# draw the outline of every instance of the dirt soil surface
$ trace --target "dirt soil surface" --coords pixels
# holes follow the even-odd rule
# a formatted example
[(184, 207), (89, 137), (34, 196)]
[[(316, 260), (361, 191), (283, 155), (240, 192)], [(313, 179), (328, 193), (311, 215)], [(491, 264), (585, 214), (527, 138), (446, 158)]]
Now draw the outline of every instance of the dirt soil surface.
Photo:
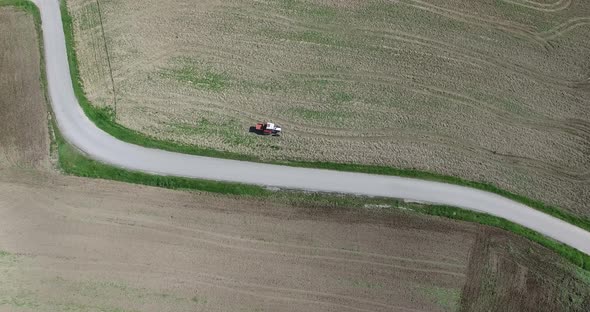
[(378, 215), (362, 217), (352, 211), (343, 210), (317, 214), (313, 210), (269, 203), (170, 191), (102, 181), (28, 173), (23, 174), (2, 172), (0, 206), (0, 247), (9, 253), (7, 263), (0, 262), (3, 283), (0, 287), (0, 309), (22, 306), (37, 311), (64, 311), (76, 306), (80, 310), (171, 311), (443, 311), (458, 306), (461, 290), (465, 282), (470, 249), (476, 238), (476, 226), (417, 217), (403, 216), (383, 219)]
[(27, 13), (4, 7), (0, 7), (1, 11), (0, 26), (2, 32), (0, 39), (0, 167), (47, 168), (49, 164), (48, 159), (49, 152), (47, 111), (42, 90), (38, 87), (30, 88), (39, 85), (40, 75), (39, 51), (34, 23), (25, 15)]
[[(400, 210), (386, 211), (377, 209), (304, 207), (245, 198), (176, 191), (105, 181), (63, 176), (48, 166), (21, 168), (20, 163), (47, 163), (48, 156), (38, 153), (17, 153), (15, 157), (0, 159), (0, 311), (320, 311), (489, 311), (492, 306), (498, 311), (523, 311), (542, 301), (535, 311), (582, 311), (590, 302), (590, 277), (547, 250), (510, 234), (477, 225), (414, 214)], [(46, 108), (42, 97), (37, 97), (24, 115), (8, 119), (3, 129), (17, 129), (23, 122), (31, 124), (30, 132), (42, 137), (31, 139), (30, 145), (16, 144), (18, 150), (48, 151)], [(12, 9), (0, 8), (0, 18), (4, 31), (0, 32), (0, 43), (8, 37), (33, 50), (36, 37), (25, 34), (34, 31), (32, 18)], [(31, 72), (31, 64), (39, 64), (38, 53), (25, 53), (29, 56), (16, 66), (0, 68), (8, 89), (22, 89), (40, 95), (38, 70)], [(30, 95), (18, 91), (11, 102), (3, 102), (3, 110), (15, 112)], [(5, 151), (6, 142), (18, 142), (22, 134), (17, 131), (3, 132), (0, 148)], [(15, 62), (22, 57), (23, 51), (5, 50), (2, 64)], [(19, 37), (11, 36), (18, 30), (24, 30)]]
[(553, 253), (549, 253), (527, 240), (494, 228), (482, 227), (478, 233), (478, 237), (471, 253), (467, 282), (463, 289), (461, 307), (462, 311), (499, 311), (518, 311), (522, 312), (545, 311), (587, 311), (590, 306), (590, 275), (587, 271), (583, 271), (564, 264), (562, 259)]
[[(159, 1), (101, 1), (83, 0), (67, 0), (74, 17), (77, 48), (85, 90), (93, 104), (112, 107), (117, 100), (118, 122), (132, 129), (163, 139), (273, 159), (286, 159), (358, 163), (420, 169), (491, 183), (504, 189), (552, 204), (590, 218), (590, 15), (590, 2), (576, 0), (551, 3), (519, 0), (455, 0), (433, 1), (333, 0)], [(284, 126), (283, 138), (260, 137), (248, 133), (248, 127), (261, 120), (272, 120)]]

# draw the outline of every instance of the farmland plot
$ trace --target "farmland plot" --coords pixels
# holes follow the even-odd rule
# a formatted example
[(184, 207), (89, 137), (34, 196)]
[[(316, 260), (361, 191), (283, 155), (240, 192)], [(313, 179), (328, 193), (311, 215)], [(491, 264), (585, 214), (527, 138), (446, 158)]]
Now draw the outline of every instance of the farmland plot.
[[(96, 0), (67, 0), (74, 19), (77, 49), (85, 89), (94, 105), (112, 106), (117, 102), (117, 121), (125, 126), (160, 139), (261, 157), (267, 160), (300, 160), (371, 164), (425, 170), (493, 184), (501, 188), (555, 205), (583, 216), (590, 217), (590, 133), (590, 3), (583, 1), (534, 2), (521, 0), (367, 1), (294, 0), (236, 1), (205, 0), (141, 1), (119, 0), (100, 1), (100, 12)], [(283, 125), (284, 137), (271, 139), (248, 134), (247, 128), (258, 120), (271, 120)]]
[[(504, 311), (525, 311), (537, 303), (535, 311), (581, 311), (590, 304), (590, 280), (588, 275), (548, 250), (511, 234), (473, 224), (414, 214), (409, 211), (381, 206), (337, 207), (301, 202), (297, 204), (241, 197), (175, 191), (108, 181), (64, 176), (46, 165), (49, 141), (45, 116), (47, 112), (40, 86), (39, 57), (32, 19), (21, 11), (0, 7), (0, 47), (3, 52), (0, 70), (0, 84), (4, 93), (1, 110), (12, 118), (0, 119), (0, 152), (4, 153), (10, 145), (19, 152), (0, 159), (0, 311), (325, 311), (455, 311), (462, 308), (470, 311), (489, 310), (490, 302), (499, 302)], [(13, 130), (23, 129), (23, 124), (28, 126), (25, 133)]]
[[(40, 75), (39, 52), (37, 41), (35, 26), (25, 13), (14, 9), (0, 7), (1, 12), (0, 27), (3, 33), (0, 37), (0, 82), (0, 168), (6, 168), (10, 167), (46, 169), (49, 165), (48, 156), (49, 149), (48, 136), (47, 113), (41, 88), (31, 88), (31, 85), (39, 85)], [(12, 28), (14, 31), (4, 31)]]

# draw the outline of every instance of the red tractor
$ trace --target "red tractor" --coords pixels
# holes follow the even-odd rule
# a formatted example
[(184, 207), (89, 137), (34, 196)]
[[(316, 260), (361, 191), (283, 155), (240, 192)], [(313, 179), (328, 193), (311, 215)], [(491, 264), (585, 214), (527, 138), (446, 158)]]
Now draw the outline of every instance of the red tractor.
[(280, 135), (282, 130), (280, 126), (270, 122), (260, 122), (262, 123), (257, 123), (255, 127), (250, 127), (250, 132), (253, 132), (260, 135), (267, 135), (278, 136)]

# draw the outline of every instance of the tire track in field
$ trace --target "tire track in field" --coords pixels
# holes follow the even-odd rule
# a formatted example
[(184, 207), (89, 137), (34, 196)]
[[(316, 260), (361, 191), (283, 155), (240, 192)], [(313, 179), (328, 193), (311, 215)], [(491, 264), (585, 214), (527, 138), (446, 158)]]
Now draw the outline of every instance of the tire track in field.
[[(545, 130), (552, 129), (555, 131), (565, 132), (586, 139), (590, 137), (588, 134), (588, 125), (579, 122), (566, 124), (556, 121), (537, 118), (508, 118), (503, 110), (497, 109), (495, 105), (461, 94), (427, 85), (414, 83), (414, 86), (402, 86), (406, 89), (412, 92), (428, 96), (435, 97), (463, 106), (468, 106), (478, 110), (484, 107), (503, 123), (521, 127), (526, 126), (533, 129)], [(564, 167), (556, 165), (551, 162), (546, 162), (530, 158), (520, 157), (519, 162), (526, 161), (532, 164), (530, 166), (552, 174), (558, 173), (564, 175), (572, 180), (579, 181), (584, 181), (588, 180), (589, 172), (579, 173), (578, 169), (574, 170)], [(395, 128), (375, 128), (373, 132), (379, 132), (379, 135), (366, 135), (360, 136), (358, 130), (348, 130), (348, 136), (342, 133), (346, 131), (340, 128), (333, 128), (334, 134), (330, 135), (323, 129), (324, 137), (352, 138), (365, 140), (368, 138), (373, 138), (381, 140), (395, 138), (399, 136), (399, 129)], [(428, 136), (446, 140), (448, 146), (458, 147), (457, 141), (463, 141), (461, 148), (466, 151), (481, 150), (489, 153), (493, 153), (493, 151), (474, 145), (464, 140), (436, 134), (427, 133)], [(394, 79), (388, 76), (377, 77), (387, 81), (375, 80), (375, 76), (370, 73), (364, 76), (354, 75), (354, 78), (345, 79), (341, 77), (340, 80), (359, 83), (371, 80), (376, 83), (382, 83), (389, 86), (389, 82), (394, 82), (399, 83), (410, 79), (405, 78), (401, 79)], [(311, 136), (318, 136), (317, 132), (308, 130), (308, 127), (303, 126), (305, 130), (301, 131)], [(440, 144), (440, 140), (428, 140), (429, 143), (433, 143)], [(505, 158), (516, 159), (518, 156), (504, 155)], [(383, 135), (384, 132), (390, 132), (392, 135)], [(322, 129), (321, 125), (314, 128)]]
[[(183, 232), (200, 234), (217, 238), (228, 241), (235, 241), (240, 243), (250, 243), (256, 245), (264, 245), (290, 248), (295, 249), (331, 252), (357, 256), (381, 258), (382, 259), (406, 262), (419, 263), (426, 265), (436, 265), (453, 267), (459, 269), (463, 269), (465, 265), (454, 263), (447, 263), (435, 261), (387, 255), (369, 252), (353, 251), (329, 247), (316, 247), (300, 245), (289, 243), (282, 243), (245, 238), (206, 230), (200, 228), (169, 224), (169, 222), (161, 222), (150, 220), (143, 220), (143, 225), (140, 225), (145, 228), (162, 229), (168, 233), (170, 229), (179, 230)], [(113, 223), (121, 225), (126, 225), (130, 223), (136, 224), (137, 220), (130, 220), (117, 219), (123, 221), (122, 223), (113, 221), (109, 214), (100, 214), (102, 218), (109, 223)], [(99, 216), (98, 214), (94, 213), (93, 216)], [(193, 237), (190, 234), (185, 237)]]
[[(389, 263), (378, 262), (370, 260), (353, 259), (341, 257), (321, 255), (303, 254), (294, 253), (290, 251), (281, 251), (258, 248), (233, 245), (231, 242), (224, 242), (209, 238), (203, 238), (174, 233), (167, 230), (155, 227), (151, 227), (147, 224), (139, 225), (135, 224), (134, 226), (140, 226), (145, 229), (154, 232), (158, 232), (162, 234), (192, 241), (196, 241), (202, 243), (215, 246), (247, 252), (259, 253), (283, 257), (298, 258), (303, 258), (311, 260), (317, 260), (329, 262), (344, 262), (374, 266), (378, 266), (400, 270), (412, 271), (417, 272), (449, 275), (459, 277), (465, 277), (464, 273), (442, 269), (424, 268), (411, 267), (406, 265), (401, 265)], [(113, 222), (107, 222), (113, 225)], [(122, 226), (126, 224), (118, 224)]]
[[(422, 143), (432, 145), (447, 146), (454, 150), (462, 150), (464, 153), (472, 155), (473, 159), (482, 159), (479, 155), (484, 154), (497, 157), (486, 157), (484, 161), (501, 166), (505, 166), (509, 164), (515, 167), (525, 168), (529, 172), (531, 168), (537, 171), (542, 172), (549, 176), (558, 176), (577, 184), (586, 182), (590, 180), (590, 170), (579, 174), (579, 170), (574, 170), (556, 165), (550, 161), (543, 161), (527, 157), (499, 153), (493, 150), (476, 145), (463, 139), (442, 135), (419, 131), (390, 128), (382, 130), (383, 135), (379, 137), (364, 137), (340, 135), (333, 135), (329, 138), (336, 138), (351, 141), (364, 141), (386, 140), (391, 142)], [(314, 136), (313, 133), (309, 133), (310, 138)]]
[[(326, 80), (332, 80), (356, 83), (366, 83), (367, 81), (378, 84), (387, 85), (395, 84), (400, 87), (402, 87), (411, 92), (441, 99), (463, 106), (469, 106), (476, 110), (486, 109), (489, 112), (495, 115), (498, 119), (508, 123), (514, 123), (521, 124), (528, 121), (540, 121), (541, 125), (553, 124), (556, 125), (561, 123), (550, 119), (528, 116), (515, 117), (515, 116), (508, 117), (505, 111), (492, 103), (476, 99), (470, 96), (433, 86), (420, 83), (414, 81), (415, 77), (408, 75), (404, 75), (393, 73), (390, 75), (379, 75), (372, 72), (358, 72), (354, 74), (340, 73), (331, 73), (337, 78), (322, 78)], [(567, 128), (571, 130), (577, 129), (574, 125), (571, 125)], [(583, 135), (586, 131), (581, 128), (579, 135)], [(396, 77), (391, 76), (396, 74)]]
[[(371, 300), (356, 298), (351, 296), (335, 294), (318, 291), (312, 291), (300, 289), (280, 287), (274, 287), (261, 284), (251, 283), (244, 283), (216, 275), (204, 274), (202, 275), (212, 278), (216, 281), (232, 287), (241, 288), (245, 286), (266, 292), (275, 292), (278, 294), (294, 294), (294, 293), (312, 296), (328, 298), (332, 298), (340, 300), (345, 300), (352, 301), (375, 307), (386, 309), (389, 311), (411, 311), (423, 311), (416, 309), (390, 305), (373, 301)], [(324, 300), (319, 302), (325, 302)], [(368, 311), (374, 311), (373, 309)], [(343, 305), (349, 307), (348, 305)], [(283, 295), (279, 297), (285, 296)]]
[[(389, 31), (381, 29), (377, 30), (369, 28), (354, 28), (353, 31), (360, 31), (366, 36), (373, 36), (377, 33), (387, 36), (389, 39), (427, 47), (463, 57), (476, 64), (491, 66), (509, 72), (527, 77), (539, 82), (566, 88), (571, 88), (577, 86), (585, 81), (575, 80), (563, 79), (547, 75), (535, 69), (512, 63), (505, 61), (501, 58), (497, 57), (488, 56), (478, 51), (467, 48), (457, 48), (456, 46), (434, 39), (401, 31)], [(249, 10), (252, 14), (256, 14), (260, 18), (292, 29), (294, 28), (305, 30), (329, 32), (333, 30), (324, 27), (304, 25), (299, 21), (277, 14), (271, 14), (257, 10)], [(280, 23), (277, 19), (283, 20)], [(461, 61), (459, 58), (455, 61)]]
[(465, 266), (461, 264), (451, 263), (447, 263), (435, 261), (387, 255), (369, 252), (354, 251), (328, 247), (316, 247), (300, 245), (289, 243), (281, 243), (269, 241), (264, 241), (235, 236), (204, 230), (199, 228), (171, 225), (161, 222), (149, 222), (156, 226), (163, 226), (176, 229), (187, 232), (192, 232), (207, 235), (225, 240), (242, 242), (246, 243), (257, 244), (297, 249), (315, 251), (333, 252), (337, 254), (344, 254), (356, 256), (371, 257), (380, 258), (386, 260), (391, 260), (404, 262), (419, 263), (426, 265), (445, 266), (453, 267), (459, 269), (463, 269)]
[(140, 70), (155, 67), (163, 60), (167, 59), (174, 55), (178, 51), (173, 47), (166, 48), (168, 49), (157, 50), (157, 52), (144, 55), (140, 57), (134, 58), (134, 61), (126, 62), (118, 67), (119, 68), (114, 68), (114, 77), (123, 80), (128, 80), (132, 78), (136, 75), (141, 75), (145, 74)]
[(501, 58), (489, 56), (475, 50), (464, 48), (460, 48), (444, 42), (405, 32), (397, 31), (377, 30), (365, 28), (357, 28), (356, 30), (364, 32), (365, 35), (372, 36), (379, 34), (383, 37), (393, 40), (426, 47), (456, 55), (464, 58), (470, 62), (483, 66), (493, 67), (500, 70), (529, 78), (535, 81), (552, 86), (560, 87), (566, 89), (572, 88), (584, 82), (580, 80), (573, 80), (563, 79), (547, 75), (537, 70), (528, 68), (524, 66), (506, 61)]
[[(363, 32), (367, 36), (375, 36), (375, 33), (381, 33), (380, 37), (384, 37), (393, 40), (426, 47), (456, 55), (464, 58), (444, 58), (449, 60), (467, 64), (474, 67), (484, 68), (484, 66), (493, 67), (501, 71), (515, 74), (516, 76), (528, 78), (536, 82), (559, 88), (565, 91), (578, 90), (585, 91), (585, 86), (590, 85), (590, 79), (573, 80), (560, 78), (545, 74), (539, 71), (517, 64), (505, 61), (499, 58), (488, 56), (480, 52), (467, 49), (458, 49), (451, 45), (432, 39), (403, 32), (395, 32), (362, 28), (354, 29)], [(270, 71), (255, 65), (250, 58), (242, 57), (234, 53), (219, 50), (202, 46), (201, 51), (205, 54), (213, 57), (218, 58), (220, 53), (231, 55), (236, 58), (241, 60), (241, 62), (233, 62), (236, 66), (249, 63), (252, 65), (246, 65), (250, 70), (260, 73)], [(564, 95), (578, 99), (579, 98), (567, 91)], [(394, 49), (386, 46), (374, 46), (375, 48)], [(273, 44), (257, 43), (264, 45), (282, 47), (279, 45)], [(255, 41), (241, 40), (239, 41), (255, 44)], [(225, 57), (218, 60), (228, 61)], [(443, 57), (439, 55), (433, 55), (437, 57)]]
[(579, 27), (590, 25), (590, 17), (576, 17), (578, 18), (573, 18), (545, 32), (539, 33), (546, 41), (552, 40), (564, 35), (569, 32)]
[[(243, 246), (244, 245), (236, 245), (231, 241), (244, 242), (249, 240), (246, 240), (224, 235), (216, 235), (219, 239), (198, 237), (170, 231), (170, 228), (179, 229), (186, 232), (188, 228), (180, 226), (173, 226), (165, 224), (161, 228), (162, 223), (144, 221), (141, 223), (137, 220), (127, 219), (126, 222), (122, 222), (124, 219), (113, 220), (103, 216), (104, 220), (96, 220), (95, 223), (99, 224), (114, 225), (126, 227), (139, 227), (146, 231), (155, 232), (168, 236), (220, 247), (222, 248), (277, 256), (294, 258), (303, 258), (311, 260), (318, 260), (330, 262), (345, 262), (390, 268), (398, 270), (402, 270), (426, 273), (432, 273), (448, 275), (460, 277), (464, 277), (465, 273), (441, 269), (411, 267), (407, 265), (401, 265), (362, 259), (355, 259), (326, 255), (300, 254), (289, 251), (284, 251)], [(402, 260), (413, 263), (418, 262), (424, 265), (442, 265), (442, 263), (419, 260), (405, 260)], [(210, 232), (191, 228), (188, 232), (194, 232), (210, 236)], [(62, 208), (50, 207), (47, 211), (54, 214), (56, 210)], [(63, 205), (65, 210), (71, 215), (72, 207)], [(262, 242), (254, 240), (249, 241), (258, 244)], [(275, 245), (281, 247), (282, 244), (278, 243)], [(460, 266), (450, 265), (460, 269)], [(48, 200), (53, 199), (47, 196)], [(391, 260), (398, 260), (396, 257)], [(313, 250), (313, 246), (308, 249)], [(287, 244), (286, 247), (291, 247)], [(95, 214), (94, 217), (99, 216)]]
[(526, 0), (501, 0), (504, 2), (518, 6), (539, 11), (546, 12), (556, 12), (564, 10), (569, 8), (572, 4), (572, 0), (559, 0), (555, 2), (551, 3), (542, 3), (534, 1)]
[[(365, 83), (369, 81), (373, 83), (385, 85), (390, 85), (394, 83), (407, 89), (412, 92), (439, 98), (463, 105), (468, 105), (478, 110), (484, 107), (489, 111), (504, 121), (513, 124), (516, 122), (522, 123), (528, 121), (538, 121), (532, 124), (554, 127), (576, 136), (587, 138), (589, 133), (584, 127), (583, 123), (576, 123), (569, 125), (565, 125), (561, 122), (547, 119), (530, 117), (521, 119), (507, 118), (504, 110), (498, 108), (494, 104), (475, 99), (461, 94), (423, 84), (412, 82), (414, 76), (398, 74), (398, 78), (390, 75), (380, 75), (370, 72), (351, 74), (339, 72), (330, 74), (326, 78), (327, 72), (319, 72), (315, 73), (306, 73), (313, 76), (322, 77), (323, 80), (328, 80), (357, 83)], [(225, 113), (225, 115), (234, 117), (241, 116), (241, 120), (252, 122), (262, 117), (280, 122), (287, 123), (294, 125), (295, 123), (283, 120), (275, 116), (270, 116), (267, 111), (261, 112), (254, 110), (250, 111), (243, 109), (236, 109), (235, 106), (213, 100), (205, 101), (201, 98), (200, 102), (205, 102), (216, 107), (228, 110), (234, 112), (230, 114)], [(174, 97), (183, 99), (189, 101), (196, 101), (193, 97), (176, 93)], [(282, 70), (287, 73), (297, 74), (297, 72)], [(262, 73), (266, 71), (261, 69), (257, 71)], [(138, 95), (134, 97), (142, 97), (143, 95)]]
[[(257, 120), (255, 116), (262, 116), (266, 119), (273, 120), (279, 123), (289, 125), (289, 132), (312, 138), (322, 137), (332, 139), (340, 139), (362, 141), (387, 141), (394, 140), (399, 141), (404, 137), (401, 141), (414, 142), (420, 142), (428, 144), (443, 145), (462, 150), (470, 154), (478, 154), (485, 153), (495, 155), (509, 161), (488, 160), (499, 165), (506, 165), (507, 162), (525, 168), (532, 168), (550, 175), (558, 175), (575, 182), (584, 182), (590, 180), (590, 172), (584, 172), (580, 173), (579, 169), (573, 169), (557, 165), (550, 161), (543, 161), (527, 157), (497, 153), (497, 152), (474, 144), (464, 139), (437, 133), (426, 132), (422, 133), (412, 129), (409, 133), (402, 129), (393, 127), (374, 128), (371, 133), (364, 133), (358, 130), (348, 130), (344, 128), (337, 128), (314, 125), (315, 130), (311, 130), (308, 124), (295, 122), (277, 118), (266, 115), (253, 113), (252, 118), (246, 117), (247, 119), (236, 117), (242, 115), (242, 111), (235, 110), (235, 114), (230, 113), (224, 108), (203, 110), (237, 119), (246, 120), (253, 122)], [(533, 122), (526, 120), (503, 119), (504, 123), (521, 127), (525, 126), (534, 129), (572, 132), (577, 130), (561, 123)]]
[[(445, 266), (448, 265), (440, 262), (416, 259), (408, 259), (400, 257), (390, 257), (396, 261), (401, 260), (412, 264), (421, 263), (423, 267), (413, 267), (406, 265), (400, 265), (360, 259), (355, 259), (333, 256), (295, 253), (291, 250), (286, 251), (258, 248), (243, 246), (242, 242), (249, 242), (261, 245), (262, 241), (243, 239), (231, 236), (183, 226), (176, 226), (168, 223), (134, 219), (105, 213), (88, 215), (87, 213), (79, 213), (75, 207), (64, 203), (58, 207), (46, 205), (40, 208), (51, 214), (61, 212), (82, 222), (87, 222), (91, 221), (95, 224), (132, 228), (140, 228), (144, 231), (155, 232), (165, 236), (174, 237), (173, 241), (187, 240), (228, 249), (297, 259), (304, 258), (310, 260), (316, 260), (330, 262), (343, 262), (373, 266), (380, 266), (386, 268), (430, 274), (440, 274), (453, 276), (461, 278), (465, 276), (464, 271), (465, 265), (448, 264), (461, 272), (427, 267), (430, 265)], [(186, 233), (197, 233), (217, 237), (218, 239), (205, 238)], [(56, 199), (48, 194), (42, 194), (46, 202), (52, 202)], [(297, 245), (297, 249), (317, 250), (315, 247), (301, 248)], [(283, 247), (281, 243), (265, 244)], [(329, 248), (316, 248), (321, 251), (330, 250)], [(291, 244), (283, 245), (289, 248)], [(181, 230), (180, 233), (174, 230)], [(389, 258), (388, 255), (382, 258)]]
[[(424, 312), (421, 310), (391, 305), (370, 300), (344, 295), (291, 288), (266, 286), (252, 283), (245, 283), (223, 276), (184, 270), (176, 268), (172, 270), (159, 270), (153, 266), (148, 264), (111, 261), (84, 261), (68, 258), (58, 258), (52, 255), (32, 254), (18, 254), (18, 256), (38, 258), (38, 262), (44, 261), (43, 265), (28, 264), (26, 270), (30, 272), (51, 272), (56, 275), (63, 274), (58, 265), (68, 265), (67, 272), (76, 273), (81, 277), (83, 273), (94, 272), (103, 272), (116, 273), (120, 276), (128, 276), (135, 279), (137, 275), (129, 272), (135, 270), (143, 275), (147, 274), (159, 276), (167, 276), (180, 273), (191, 278), (190, 283), (224, 290), (229, 292), (278, 301), (297, 302), (324, 306), (347, 310), (364, 312), (385, 311), (397, 311)], [(22, 268), (2, 268), (6, 271), (24, 270)], [(252, 290), (247, 289), (243, 286), (251, 286)], [(325, 301), (321, 299), (333, 300), (335, 302)], [(264, 290), (259, 293), (255, 290)], [(368, 305), (372, 308), (364, 308)], [(343, 300), (348, 302), (344, 304)]]
[[(504, 123), (519, 126), (526, 126), (530, 128), (543, 130), (552, 129), (556, 131), (565, 132), (583, 139), (590, 137), (588, 125), (581, 121), (575, 123), (571, 122), (565, 123), (547, 119), (530, 117), (508, 118), (503, 110), (498, 109), (495, 105), (454, 92), (426, 85), (415, 83), (407, 86), (407, 82), (412, 80), (411, 77), (394, 78), (390, 76), (376, 76), (372, 73), (350, 75), (339, 73), (337, 78), (322, 78), (326, 80), (332, 80), (355, 83), (368, 82), (389, 86), (394, 83), (412, 92), (430, 97), (435, 97), (462, 106), (468, 106), (478, 110), (485, 109), (496, 116), (495, 118)], [(206, 100), (200, 98), (200, 104), (210, 104), (213, 108), (207, 109), (201, 106), (198, 109), (229, 117), (249, 123), (254, 122), (261, 118), (272, 120), (279, 123), (288, 124), (291, 132), (313, 136), (348, 138), (378, 139), (382, 140), (389, 137), (382, 133), (400, 131), (396, 128), (376, 128), (371, 133), (378, 132), (379, 134), (362, 133), (357, 130), (348, 130), (341, 128), (327, 127), (319, 125), (313, 127), (322, 130), (320, 134), (310, 130), (308, 123), (300, 123), (270, 115), (267, 111), (261, 112), (238, 109), (231, 105), (214, 99)], [(175, 97), (188, 101), (194, 101), (194, 97), (186, 95), (175, 94)], [(144, 95), (135, 95), (139, 97)]]
[(532, 27), (519, 24), (511, 23), (473, 15), (450, 9), (441, 7), (421, 0), (399, 0), (399, 3), (425, 11), (455, 20), (465, 22), (476, 26), (480, 26), (483, 24), (487, 24), (495, 28), (537, 44), (547, 50), (551, 48), (547, 40), (538, 35), (533, 29)]

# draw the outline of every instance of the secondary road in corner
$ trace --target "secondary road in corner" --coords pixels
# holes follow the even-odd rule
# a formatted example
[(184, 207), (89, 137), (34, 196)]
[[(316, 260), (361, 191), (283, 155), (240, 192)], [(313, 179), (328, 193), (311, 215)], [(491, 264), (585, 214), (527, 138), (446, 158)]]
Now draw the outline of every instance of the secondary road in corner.
[(529, 228), (590, 254), (590, 233), (561, 220), (495, 194), (456, 185), (398, 177), (290, 167), (187, 155), (142, 147), (120, 141), (96, 127), (84, 114), (74, 94), (67, 57), (65, 41), (58, 0), (32, 0), (39, 7), (41, 14), (49, 92), (51, 103), (59, 128), (67, 141), (95, 159), (122, 168), (156, 174), (236, 182), (285, 188), (399, 198), (453, 206), (498, 216)]

